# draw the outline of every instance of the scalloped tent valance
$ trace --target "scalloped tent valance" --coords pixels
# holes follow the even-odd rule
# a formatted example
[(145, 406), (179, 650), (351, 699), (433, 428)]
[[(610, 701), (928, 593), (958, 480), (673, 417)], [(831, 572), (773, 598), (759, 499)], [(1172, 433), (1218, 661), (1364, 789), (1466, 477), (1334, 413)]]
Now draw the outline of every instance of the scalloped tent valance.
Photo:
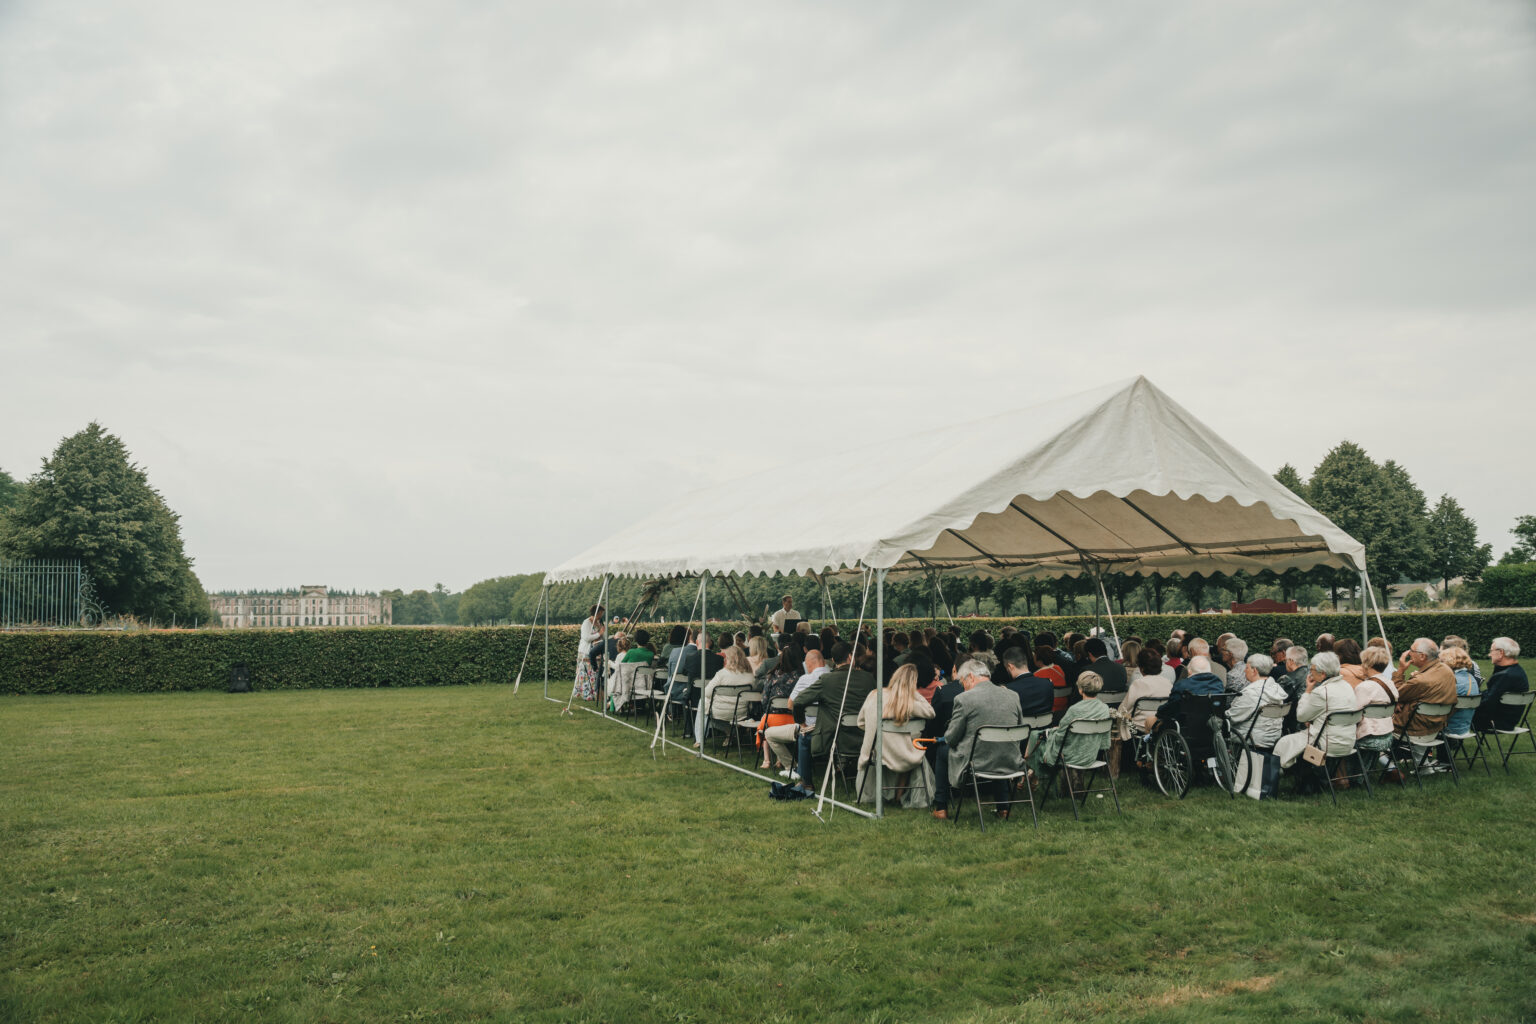
[(549, 571), (546, 583), (574, 582), (606, 575), (652, 577), (714, 573), (756, 574), (928, 570), (969, 574), (1053, 576), (1115, 572), (1169, 574), (1275, 570), (1321, 566), (1365, 568), (1364, 547), (1245, 457), (1145, 378), (1138, 378), (998, 415), (796, 463), (804, 479), (830, 482), (825, 493), (788, 506), (754, 499), (755, 485), (726, 483), (686, 496)]

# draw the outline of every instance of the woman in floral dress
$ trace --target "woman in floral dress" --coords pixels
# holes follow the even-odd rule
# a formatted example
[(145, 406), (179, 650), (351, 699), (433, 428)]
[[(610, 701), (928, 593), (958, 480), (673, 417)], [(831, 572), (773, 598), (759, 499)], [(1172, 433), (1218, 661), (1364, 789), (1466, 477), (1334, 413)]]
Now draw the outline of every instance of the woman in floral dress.
[(575, 682), (572, 697), (591, 702), (596, 698), (599, 682), (596, 671), (592, 666), (589, 656), (595, 644), (603, 644), (605, 608), (593, 605), (581, 626)]

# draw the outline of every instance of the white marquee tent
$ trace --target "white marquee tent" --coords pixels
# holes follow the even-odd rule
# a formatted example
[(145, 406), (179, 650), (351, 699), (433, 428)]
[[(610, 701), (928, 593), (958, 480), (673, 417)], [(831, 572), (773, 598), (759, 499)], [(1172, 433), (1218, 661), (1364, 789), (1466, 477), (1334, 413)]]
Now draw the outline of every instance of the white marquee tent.
[(883, 617), (883, 583), (888, 571), (1051, 576), (1112, 573), (1175, 574), (1301, 569), (1323, 566), (1357, 569), (1368, 594), (1364, 547), (1254, 464), (1143, 376), (986, 418), (798, 461), (786, 470), (807, 482), (802, 501), (763, 501), (763, 476), (715, 485), (680, 498), (549, 571), (545, 585), (619, 576), (657, 577), (792, 573), (873, 575), (878, 631)]

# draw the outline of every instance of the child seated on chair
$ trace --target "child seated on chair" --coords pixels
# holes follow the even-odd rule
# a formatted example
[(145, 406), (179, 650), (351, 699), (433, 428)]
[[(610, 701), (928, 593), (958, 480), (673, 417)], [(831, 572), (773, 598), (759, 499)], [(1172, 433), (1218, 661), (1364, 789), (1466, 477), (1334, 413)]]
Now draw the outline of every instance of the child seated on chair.
[(1089, 764), (1102, 759), (1109, 749), (1111, 738), (1110, 731), (1098, 734), (1073, 734), (1069, 728), (1074, 721), (1097, 721), (1111, 718), (1110, 708), (1097, 698), (1103, 686), (1102, 678), (1095, 672), (1083, 671), (1075, 683), (1082, 699), (1070, 705), (1059, 724), (1047, 730), (1044, 741), (1038, 744), (1030, 756), (1030, 768), (1037, 772), (1042, 766), (1051, 767), (1062, 761), (1068, 764)]

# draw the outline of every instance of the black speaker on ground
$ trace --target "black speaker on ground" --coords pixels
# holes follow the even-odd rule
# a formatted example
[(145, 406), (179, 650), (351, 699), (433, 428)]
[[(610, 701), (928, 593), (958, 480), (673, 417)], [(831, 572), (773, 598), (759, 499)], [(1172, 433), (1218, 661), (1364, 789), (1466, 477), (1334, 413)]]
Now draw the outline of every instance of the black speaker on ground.
[(234, 693), (248, 693), (252, 691), (249, 679), (249, 670), (247, 665), (243, 663), (232, 665), (230, 671), (227, 692)]

